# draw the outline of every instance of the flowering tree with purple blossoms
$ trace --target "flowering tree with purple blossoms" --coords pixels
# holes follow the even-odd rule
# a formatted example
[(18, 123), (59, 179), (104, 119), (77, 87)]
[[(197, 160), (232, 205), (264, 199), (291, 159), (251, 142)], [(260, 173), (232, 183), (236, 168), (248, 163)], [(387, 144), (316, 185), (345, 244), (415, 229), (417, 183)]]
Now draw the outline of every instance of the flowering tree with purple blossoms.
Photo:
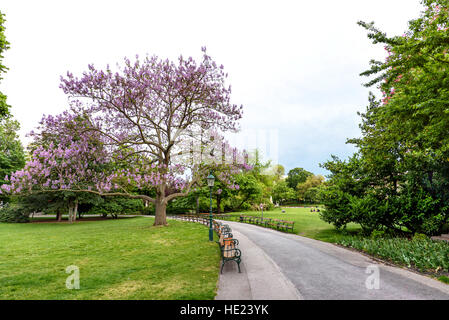
[[(66, 112), (56, 117), (49, 116), (42, 119), (39, 134), (33, 132), (29, 134), (35, 138), (31, 146), (31, 160), (27, 162), (24, 168), (13, 173), (10, 178), (5, 178), (11, 183), (0, 186), (0, 192), (20, 194), (41, 193), (47, 193), (49, 197), (51, 193), (63, 193), (60, 195), (51, 195), (60, 198), (64, 198), (69, 211), (69, 222), (76, 218), (78, 199), (81, 195), (70, 191), (75, 185), (77, 189), (90, 188), (91, 184), (100, 183), (107, 180), (108, 167), (111, 163), (99, 135), (94, 132), (79, 134), (76, 129), (83, 125), (83, 119), (72, 114)], [(60, 221), (60, 208), (58, 208), (58, 217)]]
[[(203, 57), (200, 63), (191, 58), (180, 57), (177, 64), (154, 56), (132, 62), (127, 58), (123, 68), (114, 74), (108, 66), (104, 72), (89, 64), (89, 70), (80, 77), (76, 77), (70, 73), (61, 78), (61, 87), (69, 97), (71, 110), (56, 117), (48, 117), (43, 120), (39, 133), (35, 134), (37, 141), (49, 136), (64, 137), (57, 143), (49, 140), (34, 151), (32, 159), (23, 170), (11, 175), (11, 185), (2, 187), (3, 191), (19, 193), (32, 190), (88, 192), (104, 196), (126, 196), (154, 203), (156, 210), (155, 225), (166, 225), (166, 204), (175, 198), (187, 195), (194, 186), (200, 186), (211, 169), (232, 188), (236, 188), (231, 175), (248, 168), (240, 153), (222, 141), (218, 133), (237, 129), (237, 121), (242, 117), (242, 108), (230, 103), (231, 87), (225, 87), (226, 73), (207, 54), (203, 47)], [(151, 187), (155, 192), (155, 197), (130, 192), (131, 188), (140, 190)], [(221, 161), (214, 161), (214, 151), (221, 156)]]

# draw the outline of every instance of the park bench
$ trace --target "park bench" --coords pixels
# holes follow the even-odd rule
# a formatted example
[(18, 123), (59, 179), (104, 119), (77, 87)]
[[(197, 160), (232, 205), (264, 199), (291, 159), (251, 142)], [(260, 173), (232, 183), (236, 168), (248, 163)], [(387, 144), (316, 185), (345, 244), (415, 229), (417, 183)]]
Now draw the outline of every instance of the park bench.
[(214, 231), (218, 234), (220, 227), (221, 224), (220, 224), (214, 220), (213, 221), (213, 227)]
[(259, 218), (256, 218), (256, 224), (260, 226), (264, 226), (266, 225), (267, 221), (272, 220), (268, 218), (257, 217)]
[(247, 219), (248, 222), (250, 223), (254, 223), (255, 221), (255, 217), (251, 216), (250, 215)]
[[(221, 252), (222, 264), (220, 272), (222, 273), (223, 268), (226, 262), (230, 261), (234, 261), (237, 263), (238, 267), (239, 273), (241, 273), (240, 265), (241, 259), (241, 253), (240, 249), (236, 248), (235, 239), (225, 239), (224, 242), (225, 243), (221, 248), (220, 246)], [(227, 245), (226, 242), (232, 243), (232, 245)]]
[(271, 218), (267, 218), (257, 217), (255, 219), (255, 224), (256, 224), (260, 226), (266, 227), (267, 225), (271, 220)]
[(277, 219), (276, 222), (275, 228), (278, 230), (282, 229), (283, 227), (283, 222), (284, 224), (283, 220), (281, 220)]
[(217, 234), (219, 237), (224, 236), (233, 238), (232, 237), (231, 229), (228, 225), (225, 225), (221, 226), (215, 230)]
[(291, 232), (293, 232), (294, 224), (296, 222), (292, 221), (278, 220), (277, 228), (278, 230), (282, 230), (286, 231), (291, 230)]
[(279, 221), (276, 219), (272, 219), (266, 222), (266, 226), (272, 228), (277, 228)]
[(266, 227), (271, 223), (272, 219), (273, 218), (266, 218), (262, 220), (261, 223), (262, 226)]
[(238, 244), (239, 243), (237, 239), (234, 239), (232, 233), (228, 232), (227, 233), (223, 232), (219, 237), (219, 239), (218, 243), (220, 246), (220, 248), (226, 247), (231, 248), (235, 248)]
[(233, 261), (237, 262), (239, 273), (241, 273), (240, 265), (241, 259), (241, 251), (237, 248), (238, 240), (233, 238), (232, 233), (230, 233), (231, 229), (223, 226), (220, 234), (218, 243), (220, 247), (222, 262), (222, 264), (220, 272), (222, 273), (223, 268), (226, 262)]
[(213, 215), (214, 220), (215, 219), (224, 220), (230, 219), (232, 216), (230, 215), (222, 214), (217, 214)]
[(215, 221), (217, 220), (212, 220), (212, 223), (214, 231), (218, 234), (219, 233), (221, 228), (223, 224), (220, 222)]

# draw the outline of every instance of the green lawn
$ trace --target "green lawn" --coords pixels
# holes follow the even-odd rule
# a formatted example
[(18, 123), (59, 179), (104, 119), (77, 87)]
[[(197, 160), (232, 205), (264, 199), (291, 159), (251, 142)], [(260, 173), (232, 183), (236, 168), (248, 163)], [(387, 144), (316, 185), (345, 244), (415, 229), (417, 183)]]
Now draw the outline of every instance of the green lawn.
[[(187, 299), (211, 299), (215, 298), (219, 271), (220, 252), (217, 244), (208, 242), (208, 229), (199, 224), (174, 221), (169, 221), (169, 227), (152, 227), (153, 219), (144, 217), (113, 220), (76, 222), (75, 224), (57, 223), (0, 224), (0, 299)], [(65, 283), (68, 276), (65, 271), (68, 265), (77, 265), (80, 271), (80, 290), (67, 290)]]
[[(294, 228), (294, 233), (315, 239), (328, 242), (337, 242), (342, 237), (346, 235), (356, 233), (362, 229), (356, 224), (348, 224), (346, 232), (337, 231), (334, 226), (320, 219), (318, 212), (310, 212), (310, 208), (292, 208), (284, 207), (285, 213), (281, 213), (281, 209), (276, 209), (271, 211), (267, 211), (263, 213), (264, 218), (273, 218), (282, 220), (295, 221)], [(261, 211), (248, 211), (250, 212), (231, 213), (237, 217), (241, 214), (252, 216), (261, 216)]]

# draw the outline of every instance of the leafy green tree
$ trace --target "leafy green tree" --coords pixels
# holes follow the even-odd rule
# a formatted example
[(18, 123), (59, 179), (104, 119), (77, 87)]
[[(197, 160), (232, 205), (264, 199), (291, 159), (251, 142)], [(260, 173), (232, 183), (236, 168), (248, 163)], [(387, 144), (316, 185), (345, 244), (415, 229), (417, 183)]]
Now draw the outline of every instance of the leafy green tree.
[[(6, 72), (8, 68), (4, 65), (3, 64), (3, 58), (4, 58), (3, 54), (8, 48), (9, 50), (9, 43), (6, 39), (5, 34), (5, 16), (0, 10), (0, 81), (3, 79), (2, 74)], [(6, 103), (6, 95), (0, 92), (0, 119), (10, 115), (9, 110), (10, 106)]]
[(228, 199), (232, 194), (234, 190), (235, 189), (230, 189), (227, 185), (223, 183), (219, 180), (216, 180), (216, 184), (214, 192), (215, 200), (216, 200), (217, 214), (220, 214), (222, 211), (222, 201)]
[(305, 203), (314, 204), (320, 203), (320, 196), (322, 188), (321, 185), (317, 187), (312, 187), (308, 189), (307, 190), (304, 195), (304, 201)]
[[(222, 209), (230, 199), (235, 197), (239, 193), (232, 189), (226, 184), (221, 182), (217, 176), (212, 191), (212, 197), (215, 201), (215, 204), (213, 204), (213, 210), (216, 210), (217, 215), (218, 214), (222, 213)], [(208, 212), (210, 204), (210, 190), (208, 186), (204, 186), (196, 191), (192, 193), (195, 198), (195, 202), (199, 201), (195, 204), (197, 212), (202, 211)], [(200, 202), (203, 203), (207, 203), (207, 210), (200, 210)], [(192, 201), (191, 200), (186, 203), (186, 209), (191, 209), (192, 205)], [(246, 190), (242, 190), (242, 193), (246, 192)]]
[[(100, 214), (104, 216), (110, 215), (114, 218), (121, 214), (138, 214), (142, 212), (144, 207), (143, 201), (140, 199), (132, 199), (124, 197), (115, 197), (111, 198), (101, 198), (98, 200), (90, 202), (92, 204), (87, 212), (88, 213), (96, 214)], [(87, 199), (83, 199), (83, 203), (87, 203)]]
[(348, 223), (353, 222), (353, 218), (351, 208), (351, 202), (352, 198), (362, 196), (367, 188), (367, 182), (365, 178), (365, 172), (362, 171), (362, 160), (359, 155), (355, 154), (346, 161), (343, 161), (334, 155), (331, 160), (319, 165), (331, 172), (327, 180), (328, 185), (323, 191), (321, 195), (322, 200), (326, 210), (320, 212), (321, 219), (334, 225), (337, 229), (345, 228)]
[[(7, 183), (6, 179), (11, 173), (24, 167), (25, 163), (25, 156), (23, 148), (18, 136), (17, 132), (19, 129), (19, 124), (17, 121), (10, 119), (0, 120), (0, 185)], [(9, 198), (0, 192), (0, 201), (4, 202)]]
[[(256, 176), (250, 173), (241, 174), (236, 177), (236, 181), (239, 186), (238, 190), (234, 193), (235, 195), (232, 200), (234, 210), (239, 210), (243, 207), (245, 203), (249, 204), (256, 201), (259, 201), (263, 195), (264, 186), (261, 182), (257, 180)], [(248, 206), (245, 208), (247, 209), (250, 207)]]
[(299, 183), (303, 183), (306, 181), (307, 177), (313, 175), (312, 173), (307, 171), (302, 168), (293, 168), (295, 169), (291, 169), (288, 173), (288, 176), (286, 180), (287, 183), (290, 188), (295, 189), (296, 187)]
[[(6, 96), (0, 92), (0, 185), (7, 183), (5, 178), (17, 170), (23, 168), (25, 161), (25, 155), (17, 133), (19, 129), (19, 122), (12, 120), (9, 111), (10, 106), (6, 102)], [(9, 47), (9, 43), (6, 39), (5, 34), (5, 21), (4, 14), (0, 13), (0, 82), (3, 78), (2, 76), (8, 69), (3, 63), (3, 54)], [(9, 198), (0, 191), (0, 202), (6, 202)]]
[(300, 183), (296, 186), (297, 196), (298, 200), (301, 202), (311, 203), (315, 203), (317, 201), (318, 197), (318, 187), (324, 182), (325, 178), (321, 175), (312, 175), (307, 177), (306, 181), (304, 183)]
[(367, 232), (377, 229), (425, 233), (430, 235), (440, 233), (449, 219), (449, 138), (447, 134), (449, 127), (449, 54), (448, 50), (449, 2), (441, 0), (422, 0), (425, 9), (419, 18), (410, 21), (408, 31), (401, 36), (388, 37), (371, 23), (358, 22), (369, 31), (368, 36), (375, 43), (382, 43), (389, 56), (384, 62), (371, 61), (371, 68), (361, 75), (374, 77), (365, 86), (378, 85), (383, 93), (383, 98), (378, 100), (374, 95), (370, 94), (368, 107), (365, 113), (361, 113), (361, 138), (347, 140), (358, 147), (359, 152), (346, 163), (335, 159), (323, 164), (331, 173), (328, 187), (323, 193), (327, 210), (321, 214), (323, 219), (340, 227), (349, 222), (359, 223)]
[(261, 159), (260, 152), (256, 149), (252, 155), (248, 160), (253, 169), (245, 173), (246, 177), (242, 175), (237, 178), (237, 182), (241, 181), (242, 184), (239, 190), (236, 194), (238, 199), (237, 204), (238, 205), (233, 207), (237, 210), (243, 207), (245, 202), (245, 209), (248, 209), (258, 207), (260, 203), (264, 203), (266, 207), (270, 207), (272, 205), (270, 202), (270, 197), (272, 194), (272, 190), (274, 185), (277, 180), (277, 175), (283, 170), (283, 166), (272, 166), (270, 161), (262, 162)]
[(296, 197), (296, 193), (295, 193), (294, 189), (290, 188), (286, 181), (280, 181), (280, 182), (276, 184), (273, 188), (273, 192), (272, 194), (273, 198), (273, 202), (282, 204), (289, 201), (294, 201)]

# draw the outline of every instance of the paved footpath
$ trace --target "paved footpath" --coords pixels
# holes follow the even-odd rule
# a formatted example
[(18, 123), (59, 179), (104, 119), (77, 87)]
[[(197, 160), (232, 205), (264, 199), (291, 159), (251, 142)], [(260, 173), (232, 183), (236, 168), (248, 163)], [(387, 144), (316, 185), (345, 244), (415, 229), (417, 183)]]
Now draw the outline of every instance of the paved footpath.
[[(230, 299), (245, 300), (265, 300), (328, 299), (440, 299), (449, 300), (449, 285), (403, 269), (384, 265), (361, 254), (332, 244), (253, 225), (235, 222), (223, 221), (231, 227), (234, 238), (239, 239), (239, 247), (242, 252), (241, 273), (238, 273), (236, 262), (227, 262), (219, 279), (219, 286), (216, 300), (226, 300)], [(372, 272), (377, 266), (379, 273), (379, 289), (368, 289), (366, 283), (373, 284), (370, 280), (376, 275)]]

